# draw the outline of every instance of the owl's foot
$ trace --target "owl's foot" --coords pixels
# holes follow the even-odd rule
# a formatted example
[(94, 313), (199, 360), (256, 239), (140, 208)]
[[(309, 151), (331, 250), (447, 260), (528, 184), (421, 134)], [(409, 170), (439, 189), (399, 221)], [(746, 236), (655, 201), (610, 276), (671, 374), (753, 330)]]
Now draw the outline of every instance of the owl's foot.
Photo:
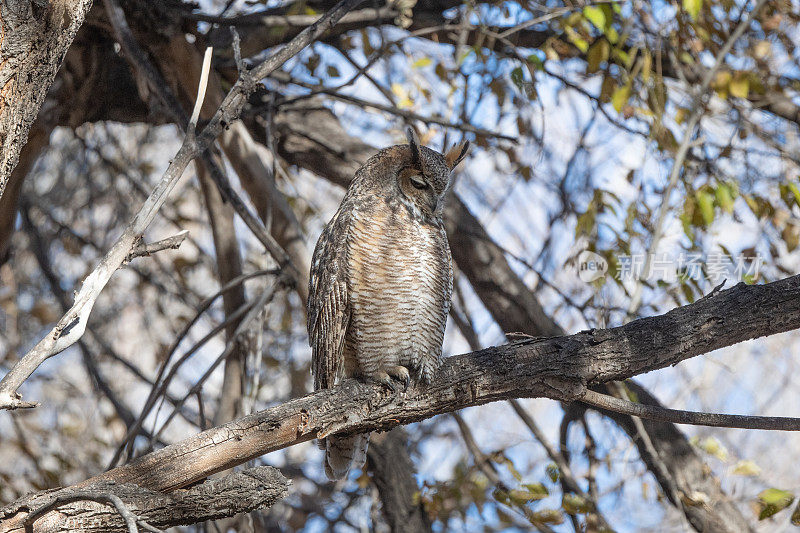
[(409, 386), (410, 382), (410, 374), (408, 369), (403, 366), (399, 365), (391, 368), (387, 371), (388, 375), (397, 380), (403, 383), (403, 392), (406, 392)]
[(410, 383), (410, 373), (406, 367), (398, 365), (379, 372), (373, 377), (374, 380), (389, 388), (391, 390), (397, 395), (401, 392), (397, 385), (396, 381), (402, 382), (404, 386), (403, 387), (402, 392), (406, 391)]

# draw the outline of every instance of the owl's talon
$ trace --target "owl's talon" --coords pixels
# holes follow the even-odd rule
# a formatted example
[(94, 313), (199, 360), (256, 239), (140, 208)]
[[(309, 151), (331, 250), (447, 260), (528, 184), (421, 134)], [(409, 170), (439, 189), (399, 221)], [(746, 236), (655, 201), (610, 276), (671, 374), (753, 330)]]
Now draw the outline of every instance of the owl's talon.
[(388, 388), (393, 392), (397, 392), (397, 387), (390, 375), (386, 372), (380, 372), (372, 378), (374, 381)]
[(410, 374), (407, 368), (398, 364), (397, 366), (393, 367), (388, 370), (388, 375), (396, 379), (404, 384), (403, 392), (406, 392), (410, 384)]

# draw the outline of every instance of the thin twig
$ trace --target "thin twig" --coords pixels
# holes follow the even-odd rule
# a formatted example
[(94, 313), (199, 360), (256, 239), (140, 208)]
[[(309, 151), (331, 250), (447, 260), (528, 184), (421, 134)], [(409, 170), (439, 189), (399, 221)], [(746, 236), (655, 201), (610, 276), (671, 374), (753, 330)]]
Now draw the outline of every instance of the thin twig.
[(137, 525), (138, 517), (130, 511), (124, 503), (117, 495), (110, 493), (99, 493), (91, 491), (76, 491), (75, 493), (62, 495), (56, 497), (46, 504), (36, 509), (31, 511), (25, 519), (24, 523), (27, 527), (31, 527), (34, 521), (43, 514), (55, 508), (65, 504), (80, 501), (90, 501), (110, 505), (114, 507), (120, 515), (125, 523), (129, 533), (139, 533)]
[(242, 59), (241, 50), (241, 41), (240, 36), (238, 32), (234, 26), (230, 26), (230, 31), (232, 35), (232, 46), (234, 53), (235, 62), (237, 66), (237, 71), (239, 76), (246, 70), (245, 65)]
[(146, 256), (149, 256), (154, 253), (169, 249), (178, 249), (189, 234), (189, 230), (184, 230), (171, 237), (147, 244), (142, 243), (138, 245), (129, 253), (124, 262), (128, 262), (134, 258)]
[[(343, 101), (363, 107), (368, 107), (410, 120), (419, 121), (426, 124), (434, 124), (490, 138), (495, 138), (512, 142), (519, 142), (516, 137), (503, 134), (468, 124), (459, 124), (453, 123), (441, 117), (423, 115), (393, 106), (385, 105), (337, 92), (339, 88), (320, 88), (314, 85), (295, 79), (283, 72), (275, 72), (270, 77), (282, 83), (289, 83), (313, 90), (313, 94), (324, 94)], [(283, 105), (303, 99), (311, 95), (302, 95), (282, 103)]]
[[(204, 100), (208, 82), (213, 48), (209, 46), (205, 51), (200, 78), (198, 86), (198, 92), (193, 111), (187, 127), (187, 135), (194, 136), (197, 123)], [(237, 65), (241, 62), (241, 57), (238, 57)]]
[(587, 389), (579, 401), (595, 407), (618, 413), (651, 420), (681, 424), (733, 428), (784, 431), (800, 431), (800, 418), (721, 414), (715, 413), (685, 411), (638, 403), (621, 399)]

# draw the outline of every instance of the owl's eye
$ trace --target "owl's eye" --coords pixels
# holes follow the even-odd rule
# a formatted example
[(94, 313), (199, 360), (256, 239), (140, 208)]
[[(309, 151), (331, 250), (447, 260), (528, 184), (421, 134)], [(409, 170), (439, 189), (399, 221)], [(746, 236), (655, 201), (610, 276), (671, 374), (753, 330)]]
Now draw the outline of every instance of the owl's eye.
[(417, 189), (421, 190), (425, 189), (429, 187), (429, 185), (424, 179), (421, 175), (413, 175), (409, 178), (412, 185)]

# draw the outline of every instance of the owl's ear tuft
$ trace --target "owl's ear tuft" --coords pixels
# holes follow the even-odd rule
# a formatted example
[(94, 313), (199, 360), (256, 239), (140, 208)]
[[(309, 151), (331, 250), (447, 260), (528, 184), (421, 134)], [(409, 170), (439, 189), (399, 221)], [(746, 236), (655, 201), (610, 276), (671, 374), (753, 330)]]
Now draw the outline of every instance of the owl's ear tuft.
[(446, 152), (444, 156), (451, 171), (464, 159), (469, 151), (470, 145), (469, 141), (465, 139), (460, 145), (455, 145)]
[(416, 132), (413, 127), (409, 126), (406, 130), (406, 135), (411, 149), (412, 159), (412, 165), (417, 168), (421, 168), (420, 148), (420, 141), (418, 136)]

